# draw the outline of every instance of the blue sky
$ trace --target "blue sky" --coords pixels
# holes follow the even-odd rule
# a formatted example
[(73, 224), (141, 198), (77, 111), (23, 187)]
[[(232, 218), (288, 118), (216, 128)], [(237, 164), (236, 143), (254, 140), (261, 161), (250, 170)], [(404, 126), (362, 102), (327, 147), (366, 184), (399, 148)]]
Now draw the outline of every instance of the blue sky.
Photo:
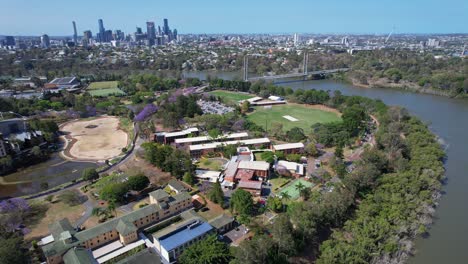
[(38, 35), (42, 34), (57, 35), (72, 35), (71, 21), (76, 20), (79, 36), (85, 30), (90, 29), (94, 34), (98, 30), (97, 20), (102, 17), (106, 29), (120, 29), (128, 33), (134, 32), (136, 26), (141, 26), (145, 30), (145, 21), (154, 21), (160, 25), (163, 18), (168, 18), (171, 28), (177, 28), (180, 33), (362, 33), (389, 33), (394, 25), (397, 33), (468, 33), (468, 0), (462, 0), (350, 0), (219, 0), (73, 0), (0, 0), (0, 35)]

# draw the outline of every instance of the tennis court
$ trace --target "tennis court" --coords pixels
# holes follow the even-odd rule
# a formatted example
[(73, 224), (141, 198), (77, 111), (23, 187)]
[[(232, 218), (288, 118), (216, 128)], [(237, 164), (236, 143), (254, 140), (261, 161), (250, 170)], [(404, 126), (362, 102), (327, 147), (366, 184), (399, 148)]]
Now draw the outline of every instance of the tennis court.
[(305, 186), (305, 188), (310, 188), (314, 186), (314, 184), (303, 179), (297, 179), (282, 189), (279, 193), (281, 196), (281, 193), (288, 193), (290, 197), (291, 200), (297, 200), (295, 199), (299, 198), (300, 194), (296, 187), (297, 187), (299, 183), (302, 183), (303, 186)]

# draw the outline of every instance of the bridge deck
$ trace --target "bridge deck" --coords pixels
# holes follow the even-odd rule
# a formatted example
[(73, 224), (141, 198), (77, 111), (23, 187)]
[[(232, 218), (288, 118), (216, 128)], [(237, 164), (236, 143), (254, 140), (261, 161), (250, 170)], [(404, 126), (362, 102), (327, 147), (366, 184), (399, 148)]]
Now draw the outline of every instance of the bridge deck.
[(278, 75), (268, 76), (252, 77), (247, 79), (250, 81), (260, 80), (262, 79), (267, 80), (278, 79), (282, 79), (298, 77), (305, 77), (313, 75), (328, 74), (339, 72), (344, 72), (349, 70), (349, 68), (340, 68), (338, 69), (324, 70), (308, 72), (306, 73), (298, 73), (286, 74)]

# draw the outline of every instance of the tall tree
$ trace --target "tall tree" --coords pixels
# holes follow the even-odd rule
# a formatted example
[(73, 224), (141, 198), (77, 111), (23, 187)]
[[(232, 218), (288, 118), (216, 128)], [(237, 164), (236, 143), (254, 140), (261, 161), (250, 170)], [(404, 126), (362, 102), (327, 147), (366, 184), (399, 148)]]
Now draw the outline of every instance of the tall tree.
[(206, 264), (221, 264), (228, 263), (232, 257), (226, 243), (218, 241), (216, 235), (211, 235), (206, 238), (200, 241), (199, 241), (185, 249), (177, 261), (182, 264), (197, 264), (201, 263)]
[(214, 184), (213, 186), (208, 194), (208, 198), (213, 202), (217, 204), (223, 205), (224, 203), (224, 195), (221, 185), (218, 179)]
[(253, 200), (252, 195), (248, 192), (242, 189), (237, 188), (233, 193), (231, 197), (230, 203), (231, 207), (232, 210), (242, 215), (250, 215), (252, 211), (253, 207)]

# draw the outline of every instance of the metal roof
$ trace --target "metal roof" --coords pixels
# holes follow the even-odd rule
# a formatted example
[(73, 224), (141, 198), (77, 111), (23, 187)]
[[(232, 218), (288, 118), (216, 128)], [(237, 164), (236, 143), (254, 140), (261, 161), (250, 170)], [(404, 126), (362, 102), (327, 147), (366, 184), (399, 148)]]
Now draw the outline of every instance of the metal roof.
[(184, 244), (213, 230), (213, 228), (209, 223), (203, 222), (199, 220), (194, 220), (196, 221), (191, 221), (186, 223), (180, 226), (175, 230), (166, 235), (162, 236), (158, 239), (160, 242), (161, 247), (163, 247), (166, 251), (170, 251)]
[(291, 143), (275, 145), (272, 147), (276, 150), (296, 149), (300, 148), (304, 148), (304, 144), (300, 142), (296, 143)]

